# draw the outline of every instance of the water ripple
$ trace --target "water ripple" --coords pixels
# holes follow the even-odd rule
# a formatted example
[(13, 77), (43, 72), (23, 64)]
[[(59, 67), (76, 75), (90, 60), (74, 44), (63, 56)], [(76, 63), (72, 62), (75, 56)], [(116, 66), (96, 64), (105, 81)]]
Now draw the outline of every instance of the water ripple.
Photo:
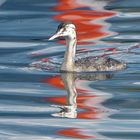
[[(140, 93), (140, 47), (139, 43), (140, 39), (139, 35), (140, 29), (139, 23), (140, 19), (139, 10), (140, 4), (139, 0), (126, 0), (122, 1), (118, 0), (87, 0), (86, 2), (82, 0), (61, 0), (57, 1), (35, 0), (14, 0), (10, 1), (6, 0), (0, 0), (0, 77), (0, 138), (3, 140), (20, 140), (24, 139), (31, 140), (50, 140), (54, 139), (59, 140), (76, 139), (121, 140), (139, 140), (140, 119)], [(74, 22), (77, 26), (78, 35), (77, 58), (93, 55), (98, 56), (106, 55), (128, 63), (127, 69), (118, 72), (110, 73), (84, 73), (80, 74), (64, 73), (59, 73), (59, 69), (62, 62), (64, 53), (66, 48), (63, 40), (52, 42), (47, 41), (48, 37), (56, 30), (58, 23), (66, 20)]]

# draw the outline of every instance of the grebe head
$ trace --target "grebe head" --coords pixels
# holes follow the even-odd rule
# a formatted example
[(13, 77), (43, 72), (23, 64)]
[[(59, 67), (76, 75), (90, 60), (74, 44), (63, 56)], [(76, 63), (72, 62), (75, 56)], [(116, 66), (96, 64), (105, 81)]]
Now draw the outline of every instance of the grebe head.
[(63, 22), (65, 23), (61, 23), (58, 27), (57, 31), (56, 32), (53, 36), (48, 39), (51, 40), (52, 40), (59, 37), (64, 37), (66, 39), (72, 39), (76, 38), (76, 28), (74, 24), (69, 22)]

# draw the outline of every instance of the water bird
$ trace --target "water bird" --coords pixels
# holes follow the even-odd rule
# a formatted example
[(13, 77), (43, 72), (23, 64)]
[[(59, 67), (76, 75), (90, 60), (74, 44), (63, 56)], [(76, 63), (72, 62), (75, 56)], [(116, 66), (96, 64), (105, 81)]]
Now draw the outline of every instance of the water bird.
[(88, 72), (105, 71), (116, 71), (121, 70), (125, 68), (126, 68), (126, 63), (119, 61), (115, 59), (111, 58), (107, 56), (100, 56), (94, 57), (96, 56), (90, 56), (76, 60), (75, 59), (76, 52), (77, 40), (76, 28), (75, 24), (74, 24), (70, 22), (64, 22), (59, 25), (55, 34), (51, 36), (48, 40), (53, 40), (57, 38), (63, 37), (66, 41), (67, 48), (66, 49), (64, 56), (64, 60), (62, 64), (60, 69), (61, 71), (70, 72)]

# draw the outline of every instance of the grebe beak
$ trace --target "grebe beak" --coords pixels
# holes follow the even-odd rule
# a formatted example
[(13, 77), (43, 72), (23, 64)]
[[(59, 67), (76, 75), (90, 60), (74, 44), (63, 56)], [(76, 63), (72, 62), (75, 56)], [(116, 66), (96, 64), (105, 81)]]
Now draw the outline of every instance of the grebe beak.
[(63, 31), (65, 30), (61, 29), (59, 30), (52, 36), (47, 40), (53, 40), (59, 37), (64, 37), (64, 32)]
[(54, 39), (59, 37), (58, 34), (55, 34), (47, 40), (51, 41), (49, 40), (54, 40)]

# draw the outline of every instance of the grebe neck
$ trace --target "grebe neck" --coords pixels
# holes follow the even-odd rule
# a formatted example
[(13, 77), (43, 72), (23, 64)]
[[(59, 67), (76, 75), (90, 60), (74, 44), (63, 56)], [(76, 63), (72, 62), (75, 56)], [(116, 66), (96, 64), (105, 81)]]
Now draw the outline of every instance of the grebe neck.
[(66, 43), (67, 47), (64, 55), (64, 61), (61, 67), (61, 70), (64, 71), (73, 71), (74, 69), (75, 58), (76, 50), (76, 46), (77, 42), (76, 37), (72, 37), (74, 38), (66, 38)]

